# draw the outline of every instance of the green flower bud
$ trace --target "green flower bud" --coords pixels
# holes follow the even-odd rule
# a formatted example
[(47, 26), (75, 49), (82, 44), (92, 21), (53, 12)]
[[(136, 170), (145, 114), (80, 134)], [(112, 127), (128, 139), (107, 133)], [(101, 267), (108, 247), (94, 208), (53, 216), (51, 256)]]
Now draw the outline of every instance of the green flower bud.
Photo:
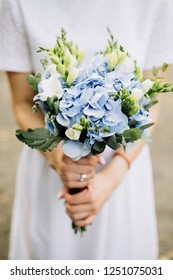
[(51, 54), (50, 59), (54, 64), (58, 65), (60, 61), (58, 57), (59, 56), (53, 55), (52, 56)]
[(78, 75), (78, 69), (76, 68), (71, 68), (71, 69), (68, 74), (67, 78), (67, 82), (69, 86), (75, 81)]
[(64, 64), (66, 68), (67, 72), (69, 70), (71, 62), (71, 58), (70, 54), (66, 54), (64, 60)]
[(84, 127), (81, 125), (76, 123), (71, 127), (76, 130), (82, 131)]
[(76, 46), (72, 46), (71, 49), (72, 55), (76, 57), (78, 52), (78, 45), (74, 45)]
[(127, 52), (123, 52), (118, 59), (118, 64), (119, 64), (123, 62), (127, 56)]
[(78, 53), (78, 59), (77, 57), (78, 63), (78, 65), (82, 62), (85, 56), (85, 50), (84, 49), (82, 50)]
[(135, 114), (137, 114), (137, 113), (139, 109), (139, 105), (137, 104), (133, 106), (130, 110), (128, 115), (131, 116)]
[(53, 103), (53, 108), (56, 115), (58, 114), (59, 105), (59, 101), (58, 100)]
[(110, 129), (108, 127), (104, 127), (101, 131), (101, 132), (106, 133), (110, 132)]
[(163, 86), (165, 88), (169, 87), (173, 84), (170, 82), (166, 82), (168, 83), (164, 83)]
[(88, 128), (90, 123), (88, 119), (86, 118), (84, 117), (86, 116), (81, 116), (80, 119), (80, 123), (84, 128)]
[(55, 55), (54, 54), (53, 50), (50, 50), (47, 52), (49, 56)]
[(114, 52), (113, 52), (109, 55), (108, 56), (108, 68), (109, 72), (113, 70), (115, 67), (118, 61), (118, 58), (116, 53)]
[(56, 68), (57, 72), (63, 77), (65, 77), (66, 70), (64, 65), (61, 63), (59, 63)]

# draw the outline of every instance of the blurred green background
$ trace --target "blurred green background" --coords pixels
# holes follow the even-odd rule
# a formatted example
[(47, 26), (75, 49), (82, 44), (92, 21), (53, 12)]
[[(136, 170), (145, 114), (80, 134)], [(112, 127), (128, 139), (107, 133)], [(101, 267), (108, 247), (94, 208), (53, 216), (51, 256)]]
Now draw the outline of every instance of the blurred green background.
[[(153, 164), (153, 168), (155, 187), (156, 204), (158, 221), (159, 242), (160, 252), (160, 259), (173, 259), (173, 178), (173, 94), (165, 94), (162, 108), (158, 125), (155, 132), (151, 145), (151, 151)], [(10, 226), (13, 199), (14, 195), (14, 191), (15, 175), (18, 159), (22, 145), (19, 141), (16, 140), (14, 134), (17, 127), (13, 116), (11, 103), (10, 90), (5, 73), (0, 72), (0, 150), (0, 259), (7, 259), (8, 253), (8, 246)], [(173, 80), (173, 67), (171, 66), (168, 70), (168, 80)]]

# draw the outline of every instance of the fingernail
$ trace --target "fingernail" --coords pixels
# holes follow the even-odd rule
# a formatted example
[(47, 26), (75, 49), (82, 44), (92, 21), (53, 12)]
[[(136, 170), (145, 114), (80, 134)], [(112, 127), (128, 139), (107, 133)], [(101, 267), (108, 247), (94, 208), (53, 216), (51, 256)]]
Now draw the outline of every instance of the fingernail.
[(99, 160), (100, 164), (105, 165), (106, 164), (106, 160), (105, 160), (104, 156), (100, 156)]
[(57, 196), (57, 199), (62, 199), (64, 194), (62, 193), (64, 192), (60, 191)]

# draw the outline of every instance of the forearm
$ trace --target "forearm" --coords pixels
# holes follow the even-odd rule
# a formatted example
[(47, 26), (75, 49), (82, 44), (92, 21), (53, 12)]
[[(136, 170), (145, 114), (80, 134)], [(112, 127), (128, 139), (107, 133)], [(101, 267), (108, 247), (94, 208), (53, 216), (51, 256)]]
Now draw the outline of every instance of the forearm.
[[(116, 152), (115, 155), (110, 162), (105, 168), (103, 172), (108, 179), (109, 177), (110, 192), (114, 191), (119, 184), (120, 184), (124, 177), (129, 167), (128, 163), (132, 164), (135, 159), (138, 155), (146, 143), (144, 140), (139, 140), (134, 143), (134, 146), (126, 151), (123, 151), (123, 149), (121, 149), (121, 153), (123, 153), (127, 159), (127, 160), (124, 158), (119, 154), (116, 155)], [(150, 128), (151, 138), (155, 128), (155, 127), (157, 123), (161, 105), (161, 98), (159, 98), (159, 103), (152, 108), (151, 112), (152, 120), (155, 124)]]
[(32, 110), (32, 104), (24, 103), (22, 103), (15, 106), (14, 107), (14, 112), (16, 119), (17, 122), (20, 128), (24, 130), (31, 128), (32, 129), (36, 128), (43, 127), (45, 126), (44, 121), (44, 117), (41, 111), (36, 112), (38, 113), (33, 114), (31, 108)]

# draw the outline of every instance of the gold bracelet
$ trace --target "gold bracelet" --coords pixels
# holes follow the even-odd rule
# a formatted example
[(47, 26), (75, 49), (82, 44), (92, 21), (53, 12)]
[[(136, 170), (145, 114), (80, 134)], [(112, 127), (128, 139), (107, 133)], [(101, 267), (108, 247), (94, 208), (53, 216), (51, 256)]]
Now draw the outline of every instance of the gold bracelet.
[(118, 150), (114, 153), (113, 157), (116, 156), (121, 156), (126, 162), (128, 166), (128, 169), (130, 169), (131, 163), (130, 161), (125, 154)]

